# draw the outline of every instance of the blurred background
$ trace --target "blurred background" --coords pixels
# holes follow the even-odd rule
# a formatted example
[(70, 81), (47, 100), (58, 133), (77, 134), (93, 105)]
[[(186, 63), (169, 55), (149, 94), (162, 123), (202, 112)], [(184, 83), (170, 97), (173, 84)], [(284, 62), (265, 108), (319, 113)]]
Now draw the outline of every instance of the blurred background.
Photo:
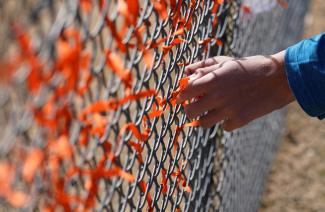
[[(311, 119), (302, 111), (297, 103), (294, 103), (289, 106), (286, 121), (286, 133), (281, 145), (276, 159), (273, 165), (262, 200), (261, 208), (260, 212), (287, 211), (308, 211), (317, 212), (325, 211), (325, 121), (320, 121), (317, 119)], [(325, 32), (325, 0), (312, 0), (310, 8), (305, 20), (305, 30), (304, 37), (310, 37), (321, 32)]]

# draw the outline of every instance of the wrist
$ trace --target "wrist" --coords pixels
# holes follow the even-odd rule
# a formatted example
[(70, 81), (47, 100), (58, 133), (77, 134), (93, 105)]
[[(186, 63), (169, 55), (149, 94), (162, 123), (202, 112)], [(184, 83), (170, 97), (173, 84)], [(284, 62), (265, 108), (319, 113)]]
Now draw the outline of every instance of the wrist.
[(277, 84), (281, 90), (281, 92), (279, 92), (279, 96), (285, 104), (288, 104), (294, 101), (296, 99), (295, 98), (289, 86), (285, 68), (285, 51), (282, 51), (280, 52), (270, 56), (270, 58), (272, 61), (272, 68), (273, 70), (277, 80), (276, 79)]

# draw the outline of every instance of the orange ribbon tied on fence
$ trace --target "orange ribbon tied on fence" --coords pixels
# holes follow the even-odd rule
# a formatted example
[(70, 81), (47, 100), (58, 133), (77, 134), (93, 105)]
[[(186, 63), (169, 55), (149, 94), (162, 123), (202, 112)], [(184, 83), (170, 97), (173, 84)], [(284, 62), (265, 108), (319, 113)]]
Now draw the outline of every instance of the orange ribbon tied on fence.
[(175, 38), (169, 45), (165, 46), (162, 47), (163, 55), (164, 56), (175, 46), (184, 42), (188, 42), (184, 39), (180, 38)]
[(162, 181), (161, 179), (162, 190), (161, 190), (163, 194), (166, 194), (167, 192), (168, 187), (167, 184), (167, 176), (166, 178), (167, 174), (167, 171), (163, 168), (161, 169), (161, 173)]
[(142, 133), (138, 130), (137, 126), (133, 123), (128, 123), (122, 127), (119, 134), (119, 137), (124, 134), (124, 132), (128, 130), (132, 131), (133, 135), (139, 140), (142, 141), (146, 141), (148, 139), (150, 131), (150, 129), (146, 129), (144, 133)]
[(112, 70), (117, 76), (119, 76), (122, 81), (128, 89), (131, 88), (132, 84), (132, 75), (130, 70), (124, 68), (123, 61), (117, 54), (109, 50), (106, 50), (106, 63)]
[(28, 155), (26, 159), (25, 160), (22, 171), (22, 175), (24, 180), (29, 183), (33, 180), (36, 173), (39, 169), (40, 166), (43, 162), (44, 158), (44, 154), (42, 150), (40, 149), (33, 149)]
[(127, 142), (127, 146), (128, 145), (134, 148), (136, 152), (137, 156), (138, 159), (140, 163), (143, 163), (142, 154), (142, 149), (141, 144), (130, 140), (130, 141)]
[(173, 143), (174, 152), (178, 151), (177, 150), (177, 147), (179, 139), (180, 132), (185, 128), (188, 127), (193, 127), (200, 126), (200, 122), (198, 120), (194, 120), (196, 121), (193, 121), (189, 123), (184, 124), (184, 125), (178, 126), (177, 125), (175, 134), (174, 138)]
[(98, 101), (93, 103), (84, 109), (83, 110), (80, 114), (80, 116), (79, 116), (81, 120), (85, 120), (85, 116), (89, 114), (96, 113), (107, 112), (113, 110), (117, 110), (119, 106), (120, 106), (130, 101), (133, 101), (152, 96), (156, 94), (156, 90), (154, 89), (148, 89), (150, 90), (140, 91), (136, 93), (128, 95), (123, 98), (119, 99), (112, 99), (105, 101)]
[(289, 5), (288, 2), (287, 2), (284, 0), (276, 0), (277, 2), (282, 8), (287, 9), (288, 9)]
[[(46, 192), (49, 198), (44, 201), (45, 209), (54, 210), (91, 210), (95, 205), (101, 179), (107, 180), (117, 177), (140, 187), (141, 192), (146, 194), (145, 198), (147, 202), (149, 211), (153, 211), (153, 200), (150, 193), (150, 185), (142, 180), (138, 182), (132, 172), (120, 165), (120, 154), (115, 152), (117, 144), (126, 145), (134, 151), (140, 164), (144, 163), (142, 156), (143, 149), (152, 144), (148, 143), (154, 132), (151, 119), (162, 117), (165, 110), (172, 112), (180, 107), (176, 102), (177, 96), (188, 86), (189, 78), (180, 78), (178, 88), (165, 92), (170, 96), (164, 96), (165, 90), (157, 84), (157, 89), (147, 89), (151, 82), (140, 84), (138, 69), (144, 65), (146, 71), (153, 68), (155, 72), (159, 64), (155, 64), (157, 51), (161, 50), (163, 58), (178, 45), (186, 46), (188, 42), (185, 37), (192, 27), (196, 8), (201, 2), (192, 0), (188, 3), (182, 0), (152, 0), (151, 5), (160, 18), (164, 23), (169, 24), (169, 32), (163, 33), (157, 38), (151, 28), (150, 18), (144, 17), (150, 11), (140, 6), (138, 0), (117, 0), (117, 12), (123, 17), (124, 25), (118, 26), (116, 20), (112, 20), (105, 10), (112, 5), (106, 1), (100, 0), (97, 3), (102, 15), (103, 31), (108, 30), (112, 45), (100, 47), (99, 51), (93, 54), (87, 50), (90, 43), (87, 36), (93, 38), (91, 33), (63, 26), (59, 33), (58, 38), (53, 44), (53, 57), (49, 63), (45, 63), (34, 49), (30, 37), (18, 28), (14, 28), (21, 51), (14, 60), (19, 65), (9, 64), (5, 66), (14, 69), (23, 64), (28, 64), (27, 89), (28, 95), (34, 97), (44, 89), (47, 93), (41, 96), (41, 103), (37, 104), (33, 101), (28, 103), (35, 123), (32, 128), (40, 131), (45, 144), (40, 147), (32, 148), (23, 156), (21, 177), (22, 181), (30, 188), (38, 175), (46, 184)], [(101, 100), (102, 94), (93, 96), (93, 86), (102, 75), (91, 71), (96, 64), (93, 57), (100, 53), (104, 56), (106, 68), (100, 71), (111, 71), (111, 75), (117, 78), (120, 91), (109, 93), (110, 99)], [(16, 192), (4, 178), (1, 171), (8, 171), (9, 167), (3, 167), (0, 162), (0, 185), (5, 189), (0, 191), (0, 196), (6, 199), (15, 206), (23, 207), (29, 197), (22, 192)], [(129, 120), (112, 123), (112, 113), (116, 111), (124, 111), (127, 104), (136, 104), (138, 108), (146, 109), (140, 123), (135, 123)], [(96, 152), (87, 151), (94, 161), (88, 168), (82, 167), (89, 162), (87, 157), (82, 160), (78, 160), (77, 156), (87, 148), (92, 145), (103, 148), (102, 158), (97, 162)], [(89, 0), (80, 0), (81, 19), (96, 14), (92, 11), (96, 6), (96, 2)], [(176, 152), (180, 135), (184, 128), (200, 126), (198, 120), (176, 127), (173, 142), (174, 153)], [(179, 167), (171, 176), (176, 178), (177, 188), (180, 184), (185, 192), (190, 192), (191, 188), (187, 186), (185, 177)], [(75, 175), (79, 175), (82, 193), (75, 194), (66, 188), (71, 179)], [(161, 173), (161, 192), (165, 195), (168, 191), (168, 182), (170, 175), (163, 167)], [(109, 129), (111, 123), (117, 130), (115, 135), (117, 140), (111, 140), (111, 135)], [(188, 64), (187, 56), (173, 61), (182, 66)], [(208, 38), (199, 44), (208, 45), (215, 39), (218, 46), (222, 44), (215, 38)], [(223, 0), (215, 0), (212, 11), (216, 13)], [(74, 125), (77, 125), (78, 137), (70, 141), (70, 137), (73, 133)], [(139, 64), (133, 61), (129, 48), (134, 50), (135, 59), (139, 54)], [(125, 133), (130, 133), (133, 138), (119, 143)], [(189, 7), (187, 12), (183, 13), (182, 7), (186, 3)], [(147, 102), (152, 103), (151, 109), (147, 110)], [(215, 15), (214, 27), (218, 21)], [(141, 26), (140, 20), (145, 22)]]
[(190, 187), (186, 185), (186, 181), (184, 177), (183, 177), (180, 169), (177, 169), (177, 171), (175, 171), (170, 175), (175, 177), (177, 178), (176, 181), (176, 186), (179, 186), (180, 182), (182, 186), (184, 190), (184, 191), (189, 192), (191, 192), (192, 191)]
[(25, 32), (23, 31), (21, 27), (15, 24), (11, 27), (17, 39), (19, 47), (20, 47), (20, 53), (13, 58), (15, 59), (11, 62), (18, 63), (14, 66), (19, 69), (19, 66), (24, 64), (28, 65), (29, 69), (29, 73), (27, 77), (27, 85), (28, 89), (31, 94), (36, 94), (39, 90), (42, 84), (47, 82), (48, 78), (45, 77), (43, 72), (42, 71), (44, 67), (40, 59), (36, 54), (34, 48), (33, 48), (30, 36)]
[(152, 212), (153, 210), (152, 205), (151, 207), (152, 203), (152, 199), (150, 194), (149, 191), (147, 191), (147, 184), (146, 182), (142, 180), (142, 181), (139, 182), (139, 186), (142, 192), (144, 193), (148, 192), (147, 193), (146, 198), (146, 200), (148, 204), (148, 211)]
[(128, 24), (132, 24), (130, 25), (136, 26), (137, 22), (137, 19), (139, 11), (139, 5), (138, 0), (118, 0), (118, 11), (124, 16), (127, 23)]
[(14, 207), (18, 208), (25, 207), (28, 203), (30, 199), (29, 195), (21, 191), (13, 189), (11, 186), (12, 186), (12, 182), (15, 176), (16, 171), (16, 167), (10, 164), (6, 161), (0, 161), (0, 188), (1, 186), (0, 193), (0, 197), (5, 199), (7, 201)]
[(125, 172), (122, 168), (115, 166), (111, 168), (105, 168), (105, 163), (107, 158), (104, 156), (94, 169), (83, 169), (76, 167), (71, 168), (67, 173), (67, 177), (70, 178), (74, 175), (77, 174), (84, 176), (89, 176), (88, 180), (86, 180), (85, 185), (86, 190), (87, 189), (88, 193), (87, 198), (83, 200), (83, 204), (85, 208), (86, 209), (90, 209), (93, 207), (97, 193), (98, 189), (98, 181), (101, 179), (109, 178), (114, 177), (120, 177), (129, 182), (134, 182), (135, 178), (132, 174)]
[(165, 20), (168, 18), (167, 8), (167, 4), (165, 0), (154, 0), (150, 1), (152, 2), (154, 8), (159, 14), (162, 19)]

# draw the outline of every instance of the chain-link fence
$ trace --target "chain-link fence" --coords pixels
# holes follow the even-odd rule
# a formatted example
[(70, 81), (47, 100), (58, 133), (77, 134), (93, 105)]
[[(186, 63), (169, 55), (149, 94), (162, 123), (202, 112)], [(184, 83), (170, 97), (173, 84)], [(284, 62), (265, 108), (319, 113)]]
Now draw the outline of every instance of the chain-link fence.
[(290, 7), (285, 10), (275, 1), (246, 1), (194, 0), (190, 1), (122, 0), (115, 1), (105, 0), (44, 0), (40, 1), (0, 1), (2, 25), (0, 46), (2, 59), (0, 71), (2, 78), (0, 97), (0, 122), (1, 148), (0, 179), (2, 207), (9, 209), (13, 206), (30, 210), (37, 209), (60, 210), (137, 211), (145, 210), (156, 211), (256, 211), (269, 166), (276, 151), (283, 126), (283, 111), (277, 112), (260, 119), (233, 133), (224, 133), (219, 125), (207, 131), (199, 127), (197, 122), (188, 120), (183, 112), (183, 106), (175, 103), (178, 93), (186, 86), (187, 80), (182, 78), (184, 69), (187, 64), (215, 55), (229, 55), (240, 57), (249, 55), (274, 53), (297, 41), (302, 30), (304, 14), (307, 9), (308, 1), (302, 0), (288, 1)]

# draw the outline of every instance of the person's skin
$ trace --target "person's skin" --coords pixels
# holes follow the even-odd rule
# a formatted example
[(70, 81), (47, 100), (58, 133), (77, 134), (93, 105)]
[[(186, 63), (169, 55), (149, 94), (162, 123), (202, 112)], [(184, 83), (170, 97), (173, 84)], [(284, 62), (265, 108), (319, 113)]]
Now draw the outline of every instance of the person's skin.
[(180, 94), (178, 98), (178, 103), (193, 99), (190, 104), (185, 107), (185, 112), (190, 119), (199, 118), (201, 126), (208, 128), (221, 121), (224, 121), (223, 127), (227, 131), (231, 131), (240, 127), (255, 119), (282, 107), (294, 101), (294, 97), (289, 87), (285, 72), (284, 61), (285, 51), (269, 56), (254, 56), (245, 58), (237, 59), (229, 57), (220, 56), (212, 58), (187, 66), (185, 72), (190, 78), (188, 86)]

